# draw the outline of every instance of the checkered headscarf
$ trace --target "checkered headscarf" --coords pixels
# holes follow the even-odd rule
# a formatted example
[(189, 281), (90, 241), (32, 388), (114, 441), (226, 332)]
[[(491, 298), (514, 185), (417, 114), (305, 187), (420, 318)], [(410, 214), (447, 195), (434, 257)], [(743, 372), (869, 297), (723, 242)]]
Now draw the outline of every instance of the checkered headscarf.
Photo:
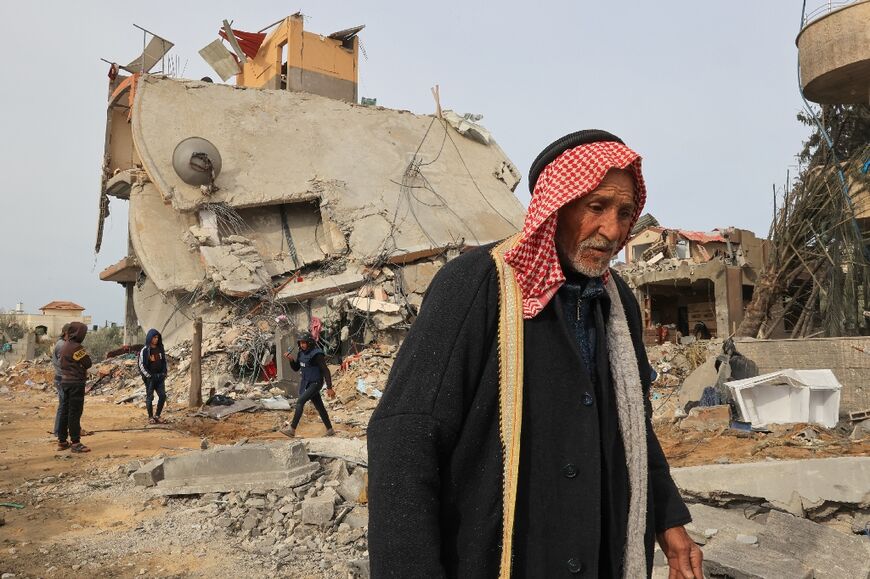
[[(589, 193), (598, 187), (609, 169), (630, 169), (634, 176), (636, 209), (632, 219), (632, 227), (640, 215), (646, 199), (646, 190), (641, 170), (641, 157), (622, 143), (614, 141), (598, 141), (581, 145), (564, 151), (543, 169), (537, 179), (520, 240), (515, 247), (506, 254), (505, 259), (513, 269), (523, 297), (523, 317), (529, 320), (542, 311), (565, 281), (565, 277), (559, 262), (555, 242), (558, 210), (565, 205)], [(626, 243), (624, 239), (620, 248)]]

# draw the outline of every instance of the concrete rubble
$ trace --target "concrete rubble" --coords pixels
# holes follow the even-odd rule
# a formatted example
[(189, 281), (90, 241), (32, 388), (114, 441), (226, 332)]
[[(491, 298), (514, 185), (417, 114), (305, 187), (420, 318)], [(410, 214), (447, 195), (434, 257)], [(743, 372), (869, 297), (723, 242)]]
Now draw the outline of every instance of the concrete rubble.
[(288, 444), (249, 444), (238, 446), (218, 447), (164, 459), (149, 464), (134, 473), (134, 478), (153, 484), (152, 492), (159, 495), (181, 495), (248, 490), (267, 491), (282, 488), (294, 488), (309, 482), (320, 468), (318, 463), (310, 461), (302, 442)]
[[(230, 545), (257, 555), (266, 568), (291, 569), (297, 561), (335, 571), (340, 568), (351, 577), (368, 577), (367, 544), (368, 514), (365, 490), (367, 475), (366, 468), (341, 459), (325, 458), (307, 462), (305, 482), (300, 479), (289, 485), (274, 485), (262, 482), (264, 447), (273, 455), (266, 462), (273, 460), (280, 445), (290, 452), (279, 460), (307, 461), (300, 442), (266, 447), (247, 445), (238, 448), (245, 449), (242, 455), (232, 454), (233, 459), (250, 453), (251, 457), (243, 459), (246, 467), (252, 467), (247, 478), (260, 480), (255, 485), (246, 485), (237, 479), (233, 489), (215, 490), (202, 487), (195, 493), (165, 492), (178, 509), (193, 506), (204, 510), (207, 516), (202, 523), (203, 532), (224, 536)], [(179, 456), (191, 456), (200, 468), (216, 458), (225, 468), (231, 455), (225, 452), (232, 448)], [(158, 494), (163, 494), (158, 483)]]
[[(710, 577), (726, 577), (734, 579), (821, 578), (867, 577), (870, 572), (870, 543), (866, 538), (852, 535), (827, 525), (813, 522), (774, 510), (741, 507), (731, 508), (717, 508), (702, 504), (689, 504), (693, 522), (686, 528), (704, 550), (704, 573)], [(661, 578), (662, 561), (657, 558), (657, 569), (653, 576)]]
[[(131, 262), (139, 265), (135, 271), (108, 269), (102, 279), (130, 285), (132, 304), (141, 327), (161, 327), (166, 345), (179, 345), (192, 337), (192, 317), (227, 322), (257, 306), (272, 319), (284, 314), (289, 332), (307, 330), (313, 316), (324, 321), (323, 334), (342, 353), (386, 335), (395, 343), (413, 320), (426, 288), (439, 267), (461, 251), (504, 238), (520, 229), (524, 210), (513, 192), (520, 174), (475, 116), (447, 114), (444, 119), (346, 102), (314, 94), (285, 91), (262, 91), (143, 74), (120, 86), (109, 105), (110, 111), (130, 103), (130, 123), (109, 122), (103, 198), (115, 197), (129, 202)], [(171, 162), (175, 146), (189, 137), (206, 136), (220, 158), (220, 171), (209, 194), (184, 181)], [(119, 190), (115, 174), (136, 174)], [(187, 114), (192, 110), (210, 111), (202, 115)], [(135, 167), (121, 159), (137, 159)]]
[(783, 461), (768, 461), (755, 463), (720, 465), (709, 465), (672, 469), (672, 476), (683, 494), (692, 499), (723, 505), (744, 501), (760, 503), (765, 502), (778, 509), (800, 516), (828, 515), (830, 505), (843, 505), (858, 509), (870, 507), (870, 457), (845, 457), (836, 458)]

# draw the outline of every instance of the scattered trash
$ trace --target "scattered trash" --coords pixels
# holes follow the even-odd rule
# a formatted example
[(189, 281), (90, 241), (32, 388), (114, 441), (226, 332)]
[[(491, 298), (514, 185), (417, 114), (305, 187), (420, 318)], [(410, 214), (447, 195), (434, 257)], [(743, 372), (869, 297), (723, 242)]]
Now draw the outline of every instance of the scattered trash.
[(268, 410), (290, 410), (292, 406), (289, 400), (283, 396), (275, 396), (273, 397), (260, 399), (259, 402), (262, 407)]
[(364, 378), (357, 378), (357, 391), (364, 395), (369, 396), (376, 399), (380, 399), (382, 395), (382, 392), (376, 388), (367, 384)]

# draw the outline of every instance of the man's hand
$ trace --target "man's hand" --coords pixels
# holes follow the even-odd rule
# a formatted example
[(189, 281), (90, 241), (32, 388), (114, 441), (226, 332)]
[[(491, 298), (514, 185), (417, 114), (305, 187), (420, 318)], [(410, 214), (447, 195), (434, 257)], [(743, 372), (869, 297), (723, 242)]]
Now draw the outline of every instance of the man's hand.
[(283, 354), (283, 357), (289, 361), (294, 361), (294, 359), (291, 353), (288, 351)]
[(683, 525), (667, 529), (663, 532), (658, 534), (658, 542), (667, 559), (670, 570), (668, 579), (703, 579), (703, 573), (702, 569), (703, 555), (700, 549), (689, 536)]
[(334, 390), (333, 390), (332, 386), (327, 386), (326, 391), (328, 398), (333, 399), (334, 399), (336, 395)]

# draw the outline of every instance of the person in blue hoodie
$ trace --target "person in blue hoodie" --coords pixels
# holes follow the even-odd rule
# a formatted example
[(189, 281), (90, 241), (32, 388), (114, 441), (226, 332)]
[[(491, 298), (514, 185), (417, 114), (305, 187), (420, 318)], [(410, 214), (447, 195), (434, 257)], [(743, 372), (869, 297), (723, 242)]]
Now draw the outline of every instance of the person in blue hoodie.
[[(165, 382), (168, 368), (161, 336), (158, 330), (152, 328), (147, 332), (145, 344), (138, 356), (138, 364), (139, 370), (146, 387), (146, 402), (149, 420), (149, 424), (157, 424), (165, 422), (160, 417), (166, 401)], [(152, 405), (155, 391), (157, 393), (158, 401), (155, 416)]]
[(326, 409), (320, 394), (321, 389), (325, 381), (327, 388), (327, 395), (331, 398), (335, 398), (335, 393), (332, 387), (332, 377), (325, 361), (325, 354), (311, 335), (307, 333), (302, 333), (297, 342), (300, 351), (295, 359), (289, 351), (284, 354), (294, 371), (301, 371), (299, 394), (296, 404), (294, 416), (290, 426), (281, 432), (290, 437), (294, 437), (306, 403), (310, 400), (317, 410), (322, 421), (326, 428), (326, 436), (331, 436), (335, 434)]

